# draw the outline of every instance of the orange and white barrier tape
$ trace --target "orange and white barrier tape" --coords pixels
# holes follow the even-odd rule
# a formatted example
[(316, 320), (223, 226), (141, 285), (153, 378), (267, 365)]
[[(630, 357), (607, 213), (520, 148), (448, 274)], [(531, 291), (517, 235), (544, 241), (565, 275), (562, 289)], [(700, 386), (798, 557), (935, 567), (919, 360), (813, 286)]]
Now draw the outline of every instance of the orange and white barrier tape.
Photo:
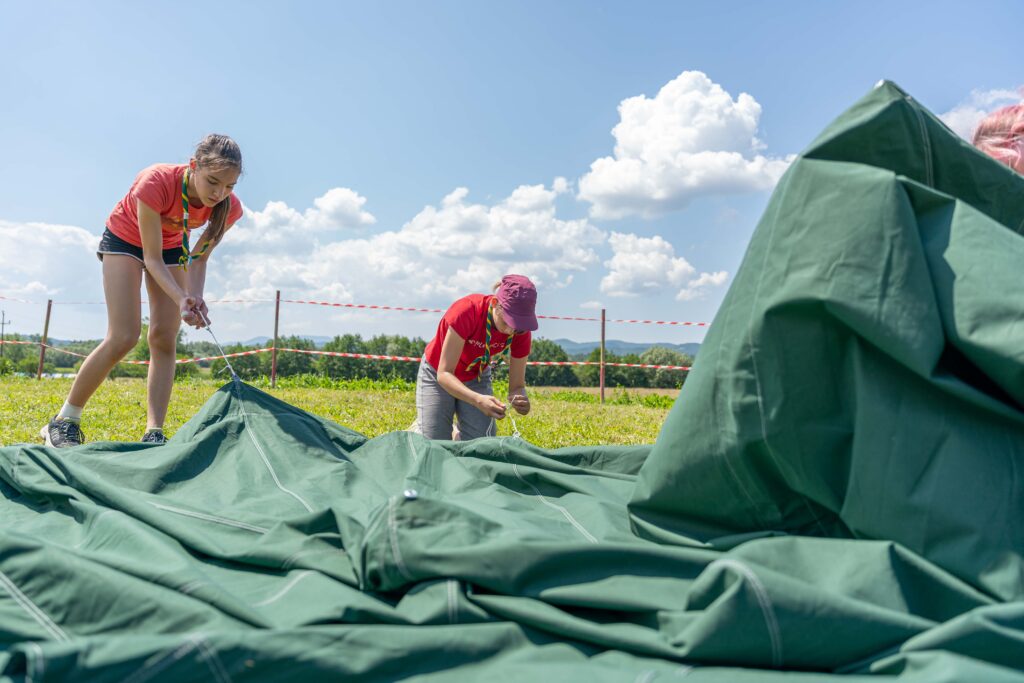
[(301, 304), (360, 309), (385, 310), (393, 310), (417, 312), (443, 313), (444, 309), (428, 308), (402, 307), (397, 306), (377, 305), (346, 303), (336, 302), (282, 299), (281, 303)]
[[(356, 309), (402, 311), (424, 313), (443, 313), (445, 309), (395, 306), (308, 300), (281, 299), (281, 303), (311, 305)], [(633, 319), (605, 319), (609, 323), (645, 324), (704, 327), (709, 326), (709, 322)], [(538, 315), (538, 319), (592, 322), (600, 322), (600, 318), (594, 317), (565, 316), (553, 315)], [(273, 303), (275, 299), (222, 299), (216, 300), (210, 299), (207, 303), (236, 304), (259, 303)], [(104, 301), (62, 301), (54, 300), (54, 305), (104, 305)], [(0, 296), (0, 300), (14, 301), (24, 303), (41, 305), (45, 302), (33, 301), (10, 297)], [(141, 303), (147, 303), (144, 299)]]
[[(382, 360), (406, 362), (420, 362), (420, 357), (397, 356), (326, 351), (307, 349), (278, 348), (278, 352), (287, 352), (314, 355), (372, 360)], [(272, 346), (227, 354), (205, 357), (177, 359), (175, 364), (186, 364), (228, 358), (240, 357), (272, 352)], [(666, 365), (606, 362), (606, 366), (689, 371), (691, 366)], [(540, 366), (577, 366), (600, 365), (600, 361), (527, 361), (527, 365)], [(58, 352), (82, 358), (86, 355), (47, 344), (45, 348)], [(40, 342), (6, 340), (2, 344), (40, 345)], [(121, 363), (136, 365), (149, 365), (150, 361), (138, 360), (122, 360)]]
[(418, 362), (422, 359), (419, 357), (395, 356), (341, 352), (327, 351), (304, 349), (279, 348), (278, 351), (292, 352), (303, 354), (328, 356), (376, 360), (390, 360), (410, 362)]
[(647, 324), (686, 326), (709, 326), (708, 322), (669, 321), (655, 320), (624, 319), (610, 319), (605, 322), (614, 323), (624, 323)]
[[(176, 364), (187, 364), (202, 361), (209, 361), (219, 359), (225, 357), (220, 355), (214, 356), (176, 359)], [(49, 350), (85, 359), (88, 355), (75, 352), (48, 344), (44, 346)], [(235, 357), (253, 355), (272, 351), (271, 347), (227, 354), (226, 357)], [(3, 340), (2, 344), (15, 344), (41, 346), (40, 342), (25, 341)], [(123, 360), (119, 363), (137, 365), (149, 365), (151, 361), (143, 360)]]

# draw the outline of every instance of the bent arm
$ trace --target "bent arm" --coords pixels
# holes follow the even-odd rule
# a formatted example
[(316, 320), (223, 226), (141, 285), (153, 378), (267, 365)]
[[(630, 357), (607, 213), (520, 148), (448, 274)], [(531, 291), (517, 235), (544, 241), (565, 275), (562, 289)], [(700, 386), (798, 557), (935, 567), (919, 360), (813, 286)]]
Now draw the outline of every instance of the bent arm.
[(530, 404), (525, 385), (525, 373), (527, 357), (518, 358), (514, 357), (510, 357), (509, 366), (509, 390), (508, 397), (510, 402), (519, 413), (524, 415), (530, 412)]
[(188, 295), (178, 284), (170, 272), (162, 257), (162, 238), (161, 221), (159, 213), (140, 200), (137, 203), (137, 213), (146, 271), (152, 276), (157, 283), (180, 308)]
[(491, 418), (502, 419), (505, 415), (505, 407), (503, 403), (494, 397), (481, 394), (472, 390), (456, 377), (454, 371), (461, 356), (465, 345), (465, 339), (449, 328), (443, 343), (437, 374), (438, 384), (454, 397), (475, 406)]
[(200, 242), (192, 251), (192, 264), (189, 269), (187, 279), (187, 294), (195, 299), (195, 310), (201, 324), (196, 326), (203, 326), (209, 322), (208, 307), (204, 298), (205, 281), (208, 261), (213, 250), (220, 242), (226, 233), (234, 224), (227, 226), (216, 241), (204, 238)]

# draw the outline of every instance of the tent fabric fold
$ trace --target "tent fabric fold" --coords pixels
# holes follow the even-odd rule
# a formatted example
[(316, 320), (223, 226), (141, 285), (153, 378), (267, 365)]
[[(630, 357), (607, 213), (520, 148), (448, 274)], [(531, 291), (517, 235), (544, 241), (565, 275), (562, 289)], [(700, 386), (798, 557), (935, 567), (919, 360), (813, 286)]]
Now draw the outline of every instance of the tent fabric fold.
[(541, 449), (515, 437), (436, 443), (405, 431), (369, 439), (233, 379), (164, 445), (95, 443), (67, 451), (24, 445), (0, 448), (0, 681), (262, 681), (341, 678), (366, 681), (697, 681), (1024, 681), (1024, 343), (1024, 298), (1013, 295), (1024, 253), (1024, 179), (974, 150), (894, 84), (882, 83), (827, 128), (791, 166), (778, 185), (684, 387), (653, 446)]

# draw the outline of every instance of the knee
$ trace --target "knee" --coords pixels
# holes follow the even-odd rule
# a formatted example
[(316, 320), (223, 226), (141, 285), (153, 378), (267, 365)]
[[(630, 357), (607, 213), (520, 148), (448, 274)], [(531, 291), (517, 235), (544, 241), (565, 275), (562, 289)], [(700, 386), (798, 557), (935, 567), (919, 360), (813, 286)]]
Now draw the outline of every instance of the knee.
[(140, 329), (137, 328), (133, 330), (107, 333), (106, 343), (112, 354), (119, 358), (123, 357), (133, 350), (138, 341), (140, 336)]
[(173, 354), (176, 350), (176, 346), (178, 327), (171, 325), (150, 325), (148, 333), (148, 340), (151, 351), (169, 353)]
[(453, 415), (431, 410), (418, 410), (417, 423), (419, 433), (431, 440), (447, 440), (452, 438), (452, 427)]

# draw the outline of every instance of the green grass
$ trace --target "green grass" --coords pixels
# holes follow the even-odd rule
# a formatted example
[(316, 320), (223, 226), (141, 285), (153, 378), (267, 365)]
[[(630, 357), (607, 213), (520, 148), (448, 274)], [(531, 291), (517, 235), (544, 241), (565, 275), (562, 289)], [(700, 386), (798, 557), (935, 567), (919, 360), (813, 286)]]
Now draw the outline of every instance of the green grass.
[[(513, 415), (522, 437), (534, 444), (546, 448), (585, 445), (653, 443), (674, 398), (656, 393), (632, 394), (623, 390), (610, 391), (606, 405), (600, 405), (596, 396), (587, 392), (539, 388), (531, 391), (532, 411), (528, 416)], [(296, 407), (331, 420), (371, 437), (407, 428), (415, 418), (414, 385), (400, 380), (381, 382), (365, 380), (339, 381), (316, 377), (283, 378), (273, 390), (266, 381), (256, 381), (251, 384)], [(0, 379), (0, 446), (18, 443), (39, 443), (39, 428), (59, 410), (71, 386), (71, 379), (37, 380), (7, 376)], [(87, 406), (82, 427), (90, 441), (135, 441), (141, 437), (146, 421), (146, 380), (125, 378), (105, 381)], [(176, 382), (165, 427), (169, 436), (189, 420), (224, 381), (196, 378)], [(498, 435), (510, 435), (513, 429), (509, 418), (498, 422)], [(505, 387), (497, 386), (495, 395), (504, 396)]]

